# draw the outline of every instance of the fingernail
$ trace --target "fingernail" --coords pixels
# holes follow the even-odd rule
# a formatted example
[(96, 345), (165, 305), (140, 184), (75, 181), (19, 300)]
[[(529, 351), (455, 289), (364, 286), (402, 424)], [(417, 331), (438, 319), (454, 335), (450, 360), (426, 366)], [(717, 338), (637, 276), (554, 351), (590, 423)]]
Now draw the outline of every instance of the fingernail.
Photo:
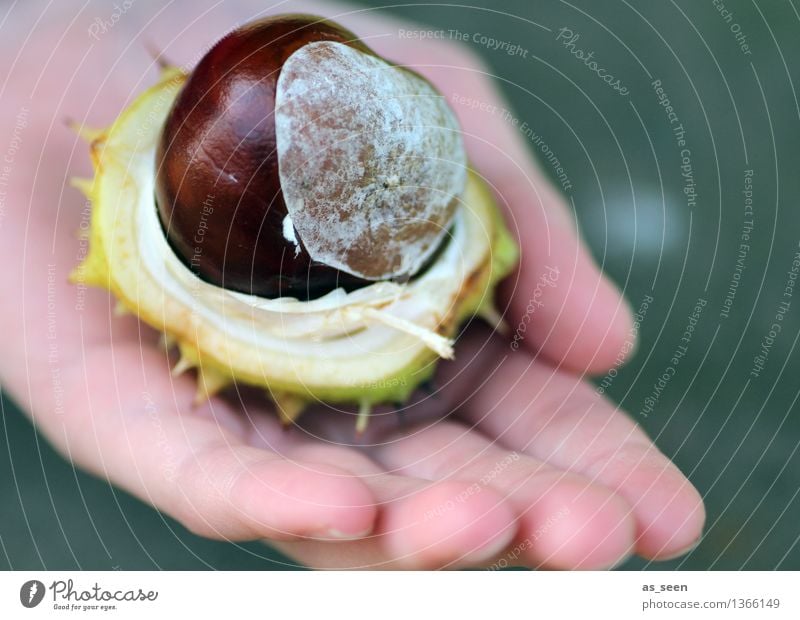
[(621, 300), (620, 307), (615, 318), (615, 328), (626, 342), (630, 340), (631, 344), (625, 355), (624, 361), (629, 361), (635, 354), (638, 347), (638, 334), (639, 330), (636, 324), (636, 312), (629, 300), (620, 292), (620, 298)]
[(599, 568), (595, 570), (605, 570), (609, 571), (614, 570), (622, 565), (630, 559), (634, 554), (634, 546), (632, 545), (629, 549), (616, 560), (607, 566)]
[(324, 532), (324, 537), (337, 540), (355, 540), (363, 538), (367, 536), (372, 532), (371, 528), (359, 532), (351, 533), (345, 532), (335, 528), (330, 528)]
[(464, 560), (472, 564), (480, 564), (488, 562), (495, 559), (499, 555), (511, 544), (515, 534), (514, 530), (510, 528), (487, 543), (482, 547), (470, 552), (466, 554)]
[(667, 561), (672, 560), (689, 553), (699, 546), (699, 545), (702, 540), (702, 536), (690, 544), (669, 555), (661, 556), (654, 558), (657, 561)]

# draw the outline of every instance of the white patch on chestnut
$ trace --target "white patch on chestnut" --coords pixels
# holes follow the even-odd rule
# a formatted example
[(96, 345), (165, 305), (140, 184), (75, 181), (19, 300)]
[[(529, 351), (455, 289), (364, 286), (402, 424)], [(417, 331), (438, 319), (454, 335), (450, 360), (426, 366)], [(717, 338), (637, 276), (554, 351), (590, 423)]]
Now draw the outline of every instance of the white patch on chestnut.
[(284, 238), (295, 246), (295, 255), (297, 255), (301, 252), (299, 242), (295, 234), (294, 226), (290, 215), (287, 213), (282, 222), (282, 231)]
[(280, 182), (284, 199), (296, 233), (313, 259), (365, 279), (382, 280), (415, 274), (442, 242), (466, 183), (467, 161), (457, 120), (441, 95), (422, 77), (344, 44), (326, 41), (304, 45), (286, 60), (277, 83), (275, 122)]

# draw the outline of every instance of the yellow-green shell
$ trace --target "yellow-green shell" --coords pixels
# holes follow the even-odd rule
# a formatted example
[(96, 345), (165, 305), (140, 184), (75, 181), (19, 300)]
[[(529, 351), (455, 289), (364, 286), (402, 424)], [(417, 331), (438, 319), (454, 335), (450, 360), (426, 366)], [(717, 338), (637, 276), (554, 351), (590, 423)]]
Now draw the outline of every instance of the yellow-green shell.
[[(74, 180), (76, 184), (92, 201), (92, 217), (89, 254), (71, 275), (72, 281), (107, 289), (115, 295), (121, 306), (164, 334), (168, 342), (176, 344), (182, 354), (177, 370), (198, 368), (198, 397), (205, 398), (235, 381), (265, 388), (276, 401), (284, 419), (293, 419), (306, 402), (317, 400), (334, 403), (355, 403), (365, 407), (384, 402), (403, 402), (420, 383), (428, 379), (434, 371), (438, 354), (424, 347), (406, 359), (385, 362), (386, 372), (378, 365), (366, 361), (379, 374), (372, 376), (368, 367), (358, 381), (352, 380), (353, 369), (362, 370), (356, 358), (343, 365), (341, 377), (329, 366), (314, 367), (315, 360), (294, 359), (289, 361), (273, 352), (256, 351), (239, 341), (233, 342), (219, 325), (210, 324), (162, 291), (159, 284), (141, 267), (136, 244), (136, 202), (140, 188), (141, 157), (153, 150), (166, 115), (186, 76), (175, 69), (167, 69), (157, 84), (143, 93), (104, 131), (82, 131), (91, 141), (91, 152), (95, 175), (92, 180)], [(470, 173), (464, 200), (490, 240), (477, 268), (464, 278), (445, 316), (439, 317), (434, 331), (450, 338), (464, 319), (476, 314), (493, 316), (493, 287), (515, 266), (518, 251), (488, 190), (475, 173)], [(285, 367), (296, 363), (298, 380)]]

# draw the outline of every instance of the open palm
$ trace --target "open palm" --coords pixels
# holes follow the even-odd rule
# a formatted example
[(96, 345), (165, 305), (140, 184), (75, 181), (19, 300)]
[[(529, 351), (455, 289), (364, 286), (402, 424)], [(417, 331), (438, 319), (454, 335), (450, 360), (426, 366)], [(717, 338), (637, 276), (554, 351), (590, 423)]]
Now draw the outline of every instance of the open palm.
[[(265, 399), (244, 389), (193, 407), (194, 377), (170, 375), (171, 357), (158, 343), (158, 335), (132, 317), (115, 317), (113, 299), (103, 291), (76, 289), (65, 280), (85, 249), (75, 233), (85, 224), (88, 211), (81, 197), (66, 185), (69, 176), (87, 173), (85, 147), (63, 125), (65, 116), (90, 124), (108, 123), (154, 76), (153, 64), (141, 41), (156, 42), (178, 61), (192, 58), (227, 27), (256, 16), (243, 1), (206, 14), (199, 1), (191, 6), (201, 18), (189, 24), (175, 5), (163, 10), (140, 5), (98, 40), (86, 33), (97, 5), (71, 22), (53, 15), (0, 42), (6, 58), (15, 59), (2, 76), (2, 136), (17, 136), (0, 218), (1, 285), (0, 320), (5, 332), (0, 381), (67, 458), (146, 500), (201, 535), (230, 540), (268, 539), (297, 560), (314, 567), (449, 567), (499, 565), (569, 568), (607, 568), (634, 552), (650, 558), (670, 558), (694, 545), (705, 520), (702, 502), (693, 487), (630, 419), (580, 378), (585, 372), (604, 372), (631, 343), (630, 312), (615, 289), (602, 276), (578, 238), (570, 212), (531, 160), (517, 132), (486, 106), (502, 106), (486, 71), (470, 53), (450, 43), (409, 41), (383, 35), (411, 28), (372, 14), (341, 15), (341, 6), (317, 5), (315, 10), (344, 22), (387, 58), (416, 67), (444, 93), (461, 119), (471, 161), (495, 191), (523, 248), (521, 267), (506, 285), (503, 309), (510, 325), (525, 325), (515, 345), (475, 324), (460, 338), (456, 361), (441, 365), (436, 392), (407, 406), (402, 424), (393, 416), (377, 414), (366, 436), (354, 441), (352, 414), (318, 408), (288, 432), (281, 428)], [(456, 101), (453, 95), (467, 96), (484, 107)]]

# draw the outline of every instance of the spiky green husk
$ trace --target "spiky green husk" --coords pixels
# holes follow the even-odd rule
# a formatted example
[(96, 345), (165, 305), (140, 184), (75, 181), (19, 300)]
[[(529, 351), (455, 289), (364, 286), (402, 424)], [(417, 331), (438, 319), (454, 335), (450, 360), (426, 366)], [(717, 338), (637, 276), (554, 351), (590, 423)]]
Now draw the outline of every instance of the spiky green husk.
[[(180, 352), (176, 373), (196, 367), (198, 375), (198, 400), (203, 400), (236, 381), (266, 389), (278, 406), (278, 412), (284, 421), (292, 421), (308, 402), (357, 403), (365, 410), (376, 404), (405, 402), (419, 384), (429, 380), (434, 372), (438, 354), (424, 347), (413, 359), (383, 375), (378, 374), (356, 384), (343, 377), (338, 381), (291, 381), (272, 372), (262, 364), (246, 363), (248, 352), (239, 345), (233, 346), (219, 339), (213, 328), (197, 322), (197, 318), (159, 292), (158, 283), (135, 271), (137, 260), (130, 239), (135, 233), (126, 217), (125, 204), (136, 197), (137, 179), (130, 169), (130, 161), (140, 152), (155, 145), (164, 116), (186, 77), (178, 70), (167, 68), (159, 83), (145, 92), (106, 130), (79, 130), (91, 143), (91, 152), (95, 175), (92, 180), (76, 179), (73, 183), (92, 201), (92, 222), (89, 235), (90, 251), (71, 276), (71, 281), (107, 289), (118, 298), (119, 305), (163, 333), (167, 343), (177, 346)], [(480, 315), (491, 321), (499, 320), (493, 306), (494, 288), (513, 269), (518, 257), (518, 250), (486, 186), (471, 172), (470, 177), (470, 199), (482, 219), (481, 224), (490, 238), (490, 249), (478, 267), (465, 278), (446, 316), (440, 318), (436, 331), (443, 336), (454, 336), (460, 324), (472, 315)]]

